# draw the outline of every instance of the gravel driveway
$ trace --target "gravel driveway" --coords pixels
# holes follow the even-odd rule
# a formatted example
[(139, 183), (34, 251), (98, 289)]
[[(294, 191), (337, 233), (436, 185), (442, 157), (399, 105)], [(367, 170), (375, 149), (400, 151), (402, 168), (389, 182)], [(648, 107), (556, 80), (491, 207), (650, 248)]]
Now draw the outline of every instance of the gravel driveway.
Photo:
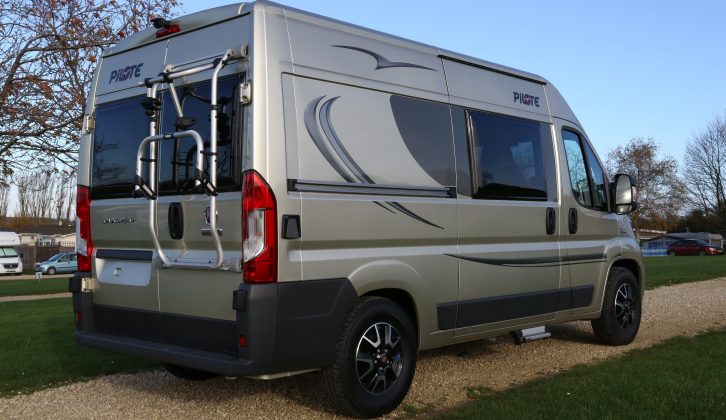
[[(403, 404), (421, 407), (432, 404), (438, 409), (454, 406), (466, 401), (466, 388), (479, 385), (499, 389), (570, 368), (574, 365), (593, 362), (624, 353), (635, 348), (647, 347), (677, 335), (692, 335), (707, 329), (726, 327), (726, 278), (666, 287), (646, 292), (644, 313), (640, 332), (633, 345), (622, 347), (609, 347), (595, 343), (588, 321), (552, 327), (553, 338), (515, 346), (509, 335), (420, 353), (412, 388)], [(113, 375), (90, 381), (0, 400), (0, 418), (225, 418), (331, 418), (335, 416), (322, 389), (319, 372), (272, 381), (257, 381), (246, 379), (229, 380), (220, 378), (204, 382), (188, 382), (177, 379), (162, 371), (129, 375)], [(402, 414), (404, 410), (400, 407), (391, 417)]]

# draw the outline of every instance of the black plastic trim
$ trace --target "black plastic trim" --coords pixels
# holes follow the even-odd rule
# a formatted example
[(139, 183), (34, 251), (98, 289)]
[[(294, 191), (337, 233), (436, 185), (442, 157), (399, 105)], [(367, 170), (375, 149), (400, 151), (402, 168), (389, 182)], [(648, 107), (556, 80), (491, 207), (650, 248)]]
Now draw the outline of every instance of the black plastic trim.
[[(76, 324), (78, 342), (84, 344), (230, 376), (245, 376), (313, 369), (331, 365), (334, 361), (336, 347), (348, 312), (358, 297), (350, 281), (345, 278), (263, 284), (240, 284), (239, 289), (232, 292), (232, 306), (236, 311), (236, 321), (196, 317), (96, 304), (92, 304), (92, 293), (74, 293), (74, 311), (82, 311), (83, 321)], [(241, 348), (239, 338), (243, 334), (247, 344)]]
[(297, 192), (309, 192), (328, 193), (351, 194), (381, 195), (390, 196), (429, 197), (442, 198), (456, 198), (456, 187), (451, 186), (447, 187), (428, 187), (406, 186), (345, 182), (318, 181), (294, 179), (288, 179), (288, 191)]
[(531, 268), (564, 265), (572, 265), (602, 262), (607, 259), (607, 254), (594, 254), (572, 255), (542, 257), (522, 258), (484, 258), (471, 256), (450, 254), (443, 254), (455, 258), (482, 264), (511, 267), (533, 267)]
[(538, 84), (543, 85), (547, 85), (546, 81), (533, 78), (496, 68), (473, 62), (441, 54), (439, 58), (458, 63), (471, 66), (490, 71), (512, 77), (524, 80)]
[(130, 261), (151, 261), (153, 256), (153, 252), (144, 250), (134, 250), (112, 249), (97, 249), (95, 256), (98, 259), (127, 260)]
[(591, 305), (595, 289), (593, 284), (571, 288), (558, 289), (469, 300), (459, 302), (445, 303), (437, 305), (437, 314), (439, 330), (468, 327), (483, 324), (539, 315), (583, 307)]

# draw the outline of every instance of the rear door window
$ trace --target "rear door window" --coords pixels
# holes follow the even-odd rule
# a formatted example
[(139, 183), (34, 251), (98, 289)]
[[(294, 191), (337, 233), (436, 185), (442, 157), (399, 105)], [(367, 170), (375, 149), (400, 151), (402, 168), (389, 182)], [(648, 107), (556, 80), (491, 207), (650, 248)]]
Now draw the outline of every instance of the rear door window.
[[(142, 140), (149, 135), (149, 119), (145, 114), (140, 102), (146, 97), (142, 95), (136, 97), (99, 105), (95, 111), (96, 125), (92, 155), (91, 194), (93, 199), (114, 198), (128, 198), (132, 195), (138, 147)], [(240, 185), (241, 163), (241, 120), (237, 111), (236, 100), (237, 87), (242, 80), (241, 74), (222, 79), (218, 83), (218, 115), (217, 186), (219, 191), (238, 190)], [(199, 155), (194, 140), (189, 137), (176, 140), (164, 140), (158, 148), (159, 195), (169, 195), (194, 193), (194, 166)], [(209, 152), (210, 81), (198, 84), (176, 88), (186, 117), (194, 117), (197, 121), (188, 129), (197, 131), (204, 141), (205, 152)], [(159, 133), (177, 132), (177, 114), (169, 93), (163, 91), (160, 95), (163, 105)], [(210, 155), (206, 154), (204, 167), (207, 174)], [(148, 181), (148, 175), (145, 170), (141, 176)]]
[[(241, 165), (240, 141), (238, 117), (236, 103), (237, 88), (242, 81), (240, 76), (222, 79), (218, 83), (217, 101), (218, 105), (217, 130), (217, 187), (219, 191), (238, 190), (240, 185)], [(161, 195), (185, 194), (194, 193), (194, 169), (200, 154), (193, 138), (186, 137), (176, 140), (162, 142), (160, 148), (160, 158), (162, 162), (159, 173), (159, 187)], [(197, 131), (204, 141), (205, 152), (209, 152), (211, 83), (207, 82), (177, 88), (177, 93), (185, 117), (195, 118), (195, 123), (187, 129)], [(163, 100), (161, 132), (166, 133), (177, 131), (177, 114), (170, 94), (166, 93)], [(203, 167), (207, 176), (211, 155), (205, 154)]]
[(140, 101), (146, 96), (139, 96), (125, 100), (99, 105), (95, 112), (96, 124), (92, 154), (91, 187), (91, 195), (93, 199), (106, 198), (126, 198), (131, 197), (135, 172), (136, 156), (140, 142), (149, 135), (149, 119), (145, 114)]

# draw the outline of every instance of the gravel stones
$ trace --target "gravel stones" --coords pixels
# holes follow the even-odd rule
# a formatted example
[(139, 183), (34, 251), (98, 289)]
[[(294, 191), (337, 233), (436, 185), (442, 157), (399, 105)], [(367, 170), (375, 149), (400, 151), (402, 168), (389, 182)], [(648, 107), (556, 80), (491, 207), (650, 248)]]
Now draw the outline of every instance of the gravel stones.
[[(726, 278), (646, 290), (642, 323), (637, 339), (631, 345), (619, 347), (604, 346), (595, 341), (589, 322), (580, 322), (551, 326), (552, 338), (516, 346), (509, 335), (427, 351), (420, 353), (412, 388), (403, 403), (390, 417), (404, 415), (403, 406), (407, 405), (422, 409), (441, 409), (461, 404), (467, 400), (467, 388), (486, 387), (499, 390), (542, 376), (553, 374), (579, 364), (595, 362), (639, 348), (647, 347), (677, 335), (693, 335), (708, 329), (726, 327)], [(130, 375), (112, 375), (85, 382), (40, 391), (32, 394), (0, 399), (0, 418), (218, 418), (241, 418), (314, 419), (335, 417), (322, 386), (319, 372), (270, 381), (218, 378), (203, 382), (183, 381), (160, 370)]]

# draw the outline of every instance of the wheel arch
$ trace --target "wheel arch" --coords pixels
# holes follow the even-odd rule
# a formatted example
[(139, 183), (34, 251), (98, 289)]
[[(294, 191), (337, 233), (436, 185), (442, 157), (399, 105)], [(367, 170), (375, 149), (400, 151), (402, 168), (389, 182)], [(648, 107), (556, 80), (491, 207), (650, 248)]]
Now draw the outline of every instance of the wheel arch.
[(382, 289), (379, 289), (368, 291), (360, 297), (371, 296), (375, 296), (388, 299), (399, 305), (409, 317), (414, 326), (417, 344), (420, 345), (420, 331), (418, 311), (413, 297), (406, 290), (395, 288), (386, 288)]
[(610, 271), (615, 267), (619, 268), (623, 268), (628, 270), (632, 272), (635, 276), (639, 286), (641, 290), (641, 295), (644, 291), (644, 270), (641, 263), (633, 259), (626, 258), (624, 259), (619, 259), (614, 261), (611, 266)]

